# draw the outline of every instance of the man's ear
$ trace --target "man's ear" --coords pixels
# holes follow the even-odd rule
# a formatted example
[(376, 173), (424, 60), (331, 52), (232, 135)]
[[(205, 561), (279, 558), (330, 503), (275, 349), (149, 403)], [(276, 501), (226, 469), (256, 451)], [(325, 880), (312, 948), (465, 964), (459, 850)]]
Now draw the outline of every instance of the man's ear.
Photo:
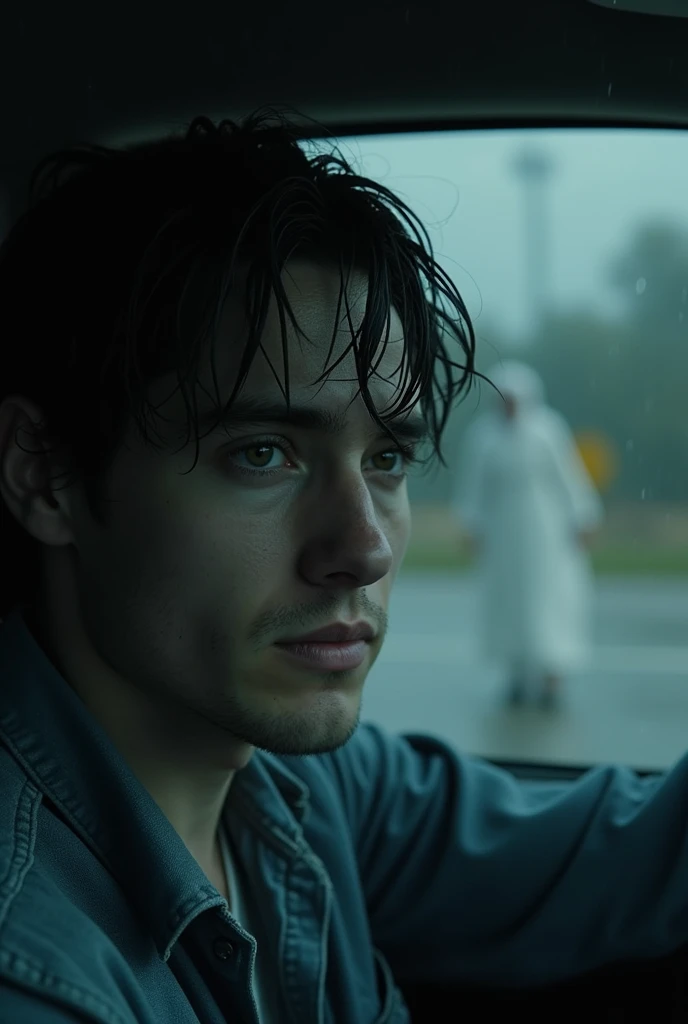
[(67, 489), (54, 489), (56, 472), (54, 458), (35, 435), (36, 428), (43, 422), (42, 412), (35, 403), (21, 395), (12, 395), (4, 398), (0, 404), (0, 498), (14, 518), (32, 537), (49, 546), (64, 546), (73, 542), (72, 526)]

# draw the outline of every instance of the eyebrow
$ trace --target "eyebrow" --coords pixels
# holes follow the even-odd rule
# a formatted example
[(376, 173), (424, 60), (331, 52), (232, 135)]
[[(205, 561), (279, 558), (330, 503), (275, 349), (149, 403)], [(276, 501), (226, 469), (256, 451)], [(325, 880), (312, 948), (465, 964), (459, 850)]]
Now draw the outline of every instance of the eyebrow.
[[(348, 422), (344, 413), (321, 406), (291, 404), (288, 411), (286, 405), (255, 398), (241, 398), (234, 401), (229, 409), (220, 413), (216, 410), (210, 410), (199, 416), (198, 423), (201, 430), (211, 427), (215, 424), (230, 427), (274, 423), (322, 433), (333, 436), (344, 432)], [(413, 413), (405, 416), (390, 417), (382, 421), (397, 435), (400, 440), (419, 443), (428, 440), (430, 432), (427, 423), (421, 414)]]

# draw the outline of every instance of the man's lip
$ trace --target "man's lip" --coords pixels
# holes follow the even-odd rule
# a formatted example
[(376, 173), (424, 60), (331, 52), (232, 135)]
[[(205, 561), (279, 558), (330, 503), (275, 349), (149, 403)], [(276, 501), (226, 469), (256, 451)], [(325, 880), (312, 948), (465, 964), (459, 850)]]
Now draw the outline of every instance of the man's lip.
[(343, 623), (335, 623), (301, 636), (285, 638), (276, 642), (280, 644), (317, 643), (317, 642), (344, 643), (364, 640), (369, 642), (375, 638), (375, 632), (372, 626), (368, 623), (360, 621), (351, 624)]

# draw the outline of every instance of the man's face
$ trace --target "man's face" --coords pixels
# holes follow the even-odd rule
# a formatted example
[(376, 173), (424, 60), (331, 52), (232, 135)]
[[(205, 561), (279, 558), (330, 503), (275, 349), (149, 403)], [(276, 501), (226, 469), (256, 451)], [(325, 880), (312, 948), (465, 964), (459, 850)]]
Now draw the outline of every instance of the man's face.
[[(82, 498), (74, 501), (72, 561), (78, 607), (85, 634), (101, 665), (163, 704), (198, 713), (210, 725), (246, 743), (286, 755), (332, 750), (348, 740), (357, 725), (363, 684), (384, 639), (391, 586), (408, 545), (410, 518), (403, 459), (367, 412), (359, 391), (352, 352), (321, 385), (312, 385), (325, 368), (333, 332), (340, 282), (335, 272), (309, 264), (293, 264), (284, 282), (298, 321), (309, 340), (289, 339), (289, 387), (292, 406), (342, 413), (347, 425), (339, 434), (272, 421), (224, 425), (200, 441), (199, 460), (192, 472), (194, 444), (175, 452), (185, 435), (184, 406), (172, 377), (157, 382), (151, 397), (168, 421), (170, 451), (156, 452), (132, 436), (117, 457), (107, 489), (106, 527), (93, 521)], [(286, 654), (274, 642), (303, 635), (331, 623), (370, 622), (376, 634), (358, 667), (339, 672), (305, 666)], [(230, 396), (246, 333), (236, 306), (229, 304), (216, 346), (216, 366), (223, 399)], [(401, 323), (393, 315), (387, 352), (369, 386), (377, 410), (386, 410), (400, 389), (403, 346)], [(237, 401), (261, 401), (285, 406), (283, 395), (264, 354), (259, 350)], [(281, 382), (284, 378), (279, 321), (273, 308), (263, 338), (264, 349)], [(363, 316), (366, 279), (357, 278), (348, 290), (356, 321)], [(341, 309), (342, 328), (327, 365), (331, 365), (352, 340)], [(199, 418), (215, 407), (211, 398), (199, 391)], [(209, 395), (214, 395), (209, 362), (201, 376)]]

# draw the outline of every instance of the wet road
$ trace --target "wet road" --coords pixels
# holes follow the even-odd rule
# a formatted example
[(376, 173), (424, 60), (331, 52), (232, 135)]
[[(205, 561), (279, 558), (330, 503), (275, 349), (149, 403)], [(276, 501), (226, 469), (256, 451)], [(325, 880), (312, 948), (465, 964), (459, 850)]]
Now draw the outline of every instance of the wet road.
[(597, 582), (595, 646), (592, 662), (585, 672), (567, 680), (561, 709), (547, 713), (535, 707), (512, 709), (503, 703), (504, 681), (476, 655), (471, 623), (472, 584), (469, 577), (411, 574), (398, 579), (390, 611), (390, 629), (383, 650), (367, 681), (361, 719), (377, 721), (393, 730), (432, 732), (466, 752), (488, 757), (580, 764), (620, 761), (638, 768), (667, 768), (688, 750), (688, 579), (605, 578)]

